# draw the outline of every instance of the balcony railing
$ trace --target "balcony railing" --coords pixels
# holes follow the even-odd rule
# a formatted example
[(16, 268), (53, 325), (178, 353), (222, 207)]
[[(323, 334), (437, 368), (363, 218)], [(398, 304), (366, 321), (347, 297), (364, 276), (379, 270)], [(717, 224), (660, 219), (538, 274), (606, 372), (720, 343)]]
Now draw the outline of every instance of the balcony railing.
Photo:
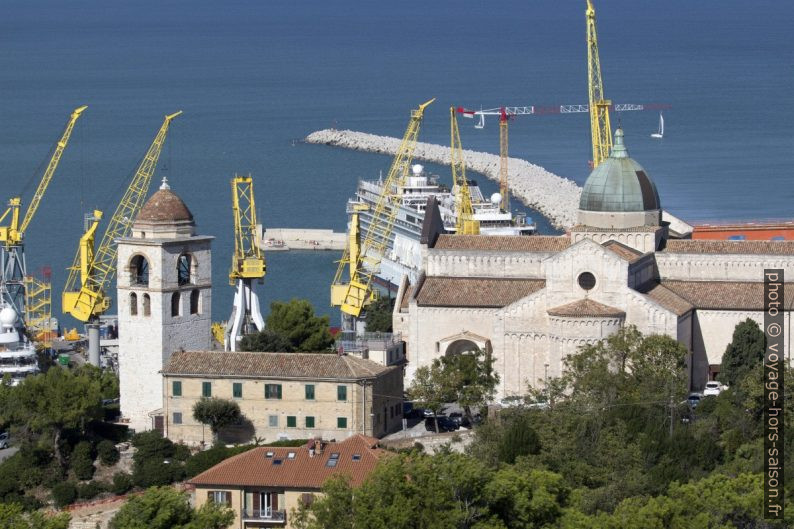
[(283, 523), (286, 519), (286, 510), (260, 509), (247, 509), (243, 511), (243, 519), (247, 521), (253, 521), (277, 523)]
[(401, 333), (382, 333), (378, 332), (358, 334), (353, 331), (342, 331), (337, 334), (336, 345), (337, 350), (342, 349), (349, 352), (358, 351), (366, 349), (373, 350), (385, 350), (401, 341)]

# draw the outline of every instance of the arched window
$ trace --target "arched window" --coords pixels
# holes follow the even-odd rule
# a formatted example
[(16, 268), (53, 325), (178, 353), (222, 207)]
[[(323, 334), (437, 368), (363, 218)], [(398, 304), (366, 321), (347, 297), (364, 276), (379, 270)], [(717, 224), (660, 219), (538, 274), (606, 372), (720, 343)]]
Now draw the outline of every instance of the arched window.
[(138, 312), (137, 301), (137, 294), (135, 293), (131, 293), (130, 296), (130, 315), (132, 316), (136, 316)]
[(146, 316), (150, 316), (151, 312), (151, 306), (150, 308), (151, 303), (149, 294), (143, 294), (142, 304), (143, 306), (143, 315)]
[(200, 293), (198, 289), (191, 290), (190, 299), (190, 314), (199, 314), (200, 310)]
[(173, 292), (171, 299), (171, 316), (176, 317), (180, 315), (180, 292)]
[(180, 286), (189, 284), (191, 281), (191, 268), (192, 260), (190, 255), (184, 254), (179, 256), (177, 266), (177, 270), (178, 284)]
[(141, 255), (135, 255), (130, 262), (131, 282), (134, 285), (148, 286), (149, 282), (149, 268), (147, 259)]

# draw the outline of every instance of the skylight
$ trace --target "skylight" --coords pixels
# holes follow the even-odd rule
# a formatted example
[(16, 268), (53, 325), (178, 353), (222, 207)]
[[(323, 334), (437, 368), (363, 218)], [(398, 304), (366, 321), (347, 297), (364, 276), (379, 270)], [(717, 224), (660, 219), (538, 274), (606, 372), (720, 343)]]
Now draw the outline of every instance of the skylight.
[(335, 452), (336, 453), (331, 453), (330, 458), (331, 459), (339, 459), (340, 454)]
[(360, 461), (362, 457), (361, 454), (353, 454), (352, 457), (352, 461)]
[(274, 452), (272, 451), (267, 451), (265, 455), (266, 458), (273, 458), (274, 454)]
[(296, 455), (296, 453), (294, 452), (288, 452), (287, 457), (288, 461), (289, 460), (295, 459)]
[(338, 462), (338, 459), (330, 459), (326, 462), (326, 466), (329, 467), (333, 467), (337, 466)]
[(273, 459), (272, 464), (275, 465), (281, 465), (283, 460), (281, 459)]

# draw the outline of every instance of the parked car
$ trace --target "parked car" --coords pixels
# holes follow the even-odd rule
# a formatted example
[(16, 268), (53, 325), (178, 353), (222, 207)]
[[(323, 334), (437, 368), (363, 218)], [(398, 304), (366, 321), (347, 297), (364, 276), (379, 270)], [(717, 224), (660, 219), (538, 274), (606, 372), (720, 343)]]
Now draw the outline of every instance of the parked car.
[(433, 410), (429, 409), (424, 409), (423, 412), (423, 416), (426, 418), (431, 418), (436, 416), (435, 412)]
[(2, 432), (4, 433), (0, 433), (0, 449), (5, 449), (9, 447), (10, 440), (9, 437), (9, 433), (7, 432)]
[(701, 394), (695, 393), (691, 393), (687, 399), (688, 402), (690, 407), (695, 409), (700, 402), (702, 398)]
[(457, 430), (461, 427), (448, 417), (444, 416), (438, 416), (434, 418), (430, 417), (425, 419), (425, 429), (428, 431), (435, 431), (435, 420), (438, 424), (438, 432), (449, 432)]
[(458, 412), (454, 412), (449, 414), (449, 419), (455, 423), (458, 427), (462, 427), (471, 428), (471, 421), (462, 413)]
[(408, 419), (420, 419), (424, 417), (424, 410), (421, 408), (414, 407), (412, 402), (403, 402), (403, 418)]
[(706, 383), (703, 393), (704, 397), (707, 396), (718, 396), (723, 389), (720, 383), (716, 381), (710, 381)]

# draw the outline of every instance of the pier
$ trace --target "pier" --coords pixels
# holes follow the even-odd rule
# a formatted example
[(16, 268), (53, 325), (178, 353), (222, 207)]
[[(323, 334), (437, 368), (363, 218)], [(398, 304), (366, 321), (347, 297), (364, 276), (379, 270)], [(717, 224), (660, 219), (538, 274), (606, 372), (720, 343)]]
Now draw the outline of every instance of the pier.
[(347, 234), (335, 232), (329, 229), (301, 229), (279, 228), (269, 228), (262, 234), (262, 248), (266, 251), (309, 250), (329, 250), (340, 251), (345, 248)]

